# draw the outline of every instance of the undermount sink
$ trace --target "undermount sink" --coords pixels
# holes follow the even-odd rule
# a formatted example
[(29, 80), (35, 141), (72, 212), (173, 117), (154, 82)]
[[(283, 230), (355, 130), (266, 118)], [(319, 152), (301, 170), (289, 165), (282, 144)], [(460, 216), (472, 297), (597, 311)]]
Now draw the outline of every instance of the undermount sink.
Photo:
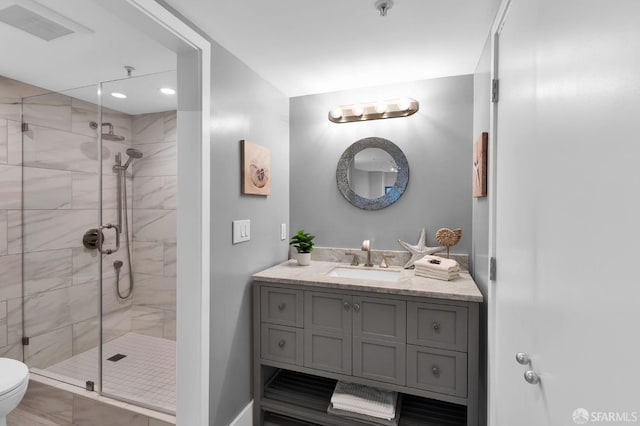
[(326, 274), (329, 276), (335, 277), (361, 279), (381, 281), (394, 282), (398, 281), (401, 273), (400, 271), (393, 271), (377, 269), (362, 269), (356, 268), (336, 267)]

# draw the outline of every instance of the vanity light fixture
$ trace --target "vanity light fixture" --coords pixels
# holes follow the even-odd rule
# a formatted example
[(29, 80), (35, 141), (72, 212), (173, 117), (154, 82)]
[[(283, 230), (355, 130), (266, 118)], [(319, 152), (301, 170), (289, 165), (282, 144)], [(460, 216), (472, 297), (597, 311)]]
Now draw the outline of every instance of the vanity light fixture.
[(119, 99), (125, 99), (128, 97), (125, 94), (117, 92), (114, 92), (110, 94), (112, 96)]
[(329, 111), (328, 119), (335, 123), (344, 123), (349, 122), (362, 121), (410, 116), (418, 111), (419, 105), (417, 100), (409, 98), (396, 99), (358, 104), (346, 105), (333, 108)]

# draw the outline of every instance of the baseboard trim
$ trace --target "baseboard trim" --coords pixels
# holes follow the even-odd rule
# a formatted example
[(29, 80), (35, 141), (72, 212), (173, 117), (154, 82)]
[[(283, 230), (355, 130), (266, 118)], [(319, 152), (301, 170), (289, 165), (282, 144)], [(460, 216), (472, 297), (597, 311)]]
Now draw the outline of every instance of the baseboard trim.
[(252, 426), (253, 399), (247, 405), (230, 424), (229, 426)]

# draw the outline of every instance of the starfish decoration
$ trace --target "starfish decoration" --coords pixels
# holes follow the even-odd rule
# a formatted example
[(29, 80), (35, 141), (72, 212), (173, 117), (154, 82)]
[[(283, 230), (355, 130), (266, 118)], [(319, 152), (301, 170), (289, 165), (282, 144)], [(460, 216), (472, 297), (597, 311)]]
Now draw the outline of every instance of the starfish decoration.
[(430, 247), (426, 246), (426, 235), (424, 227), (421, 231), (418, 243), (415, 245), (411, 245), (401, 240), (398, 240), (398, 243), (411, 253), (411, 257), (404, 267), (405, 269), (409, 269), (410, 267), (414, 266), (414, 262), (423, 258), (424, 256), (436, 253), (445, 250), (445, 247)]

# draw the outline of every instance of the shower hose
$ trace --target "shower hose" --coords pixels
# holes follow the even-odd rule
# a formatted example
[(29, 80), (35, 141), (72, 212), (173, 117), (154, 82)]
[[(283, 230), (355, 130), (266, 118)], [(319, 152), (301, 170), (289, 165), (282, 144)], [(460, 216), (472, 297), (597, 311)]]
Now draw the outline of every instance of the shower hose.
[(114, 262), (114, 266), (116, 270), (116, 292), (119, 299), (124, 300), (128, 298), (132, 294), (134, 286), (134, 281), (132, 268), (129, 231), (128, 226), (128, 215), (127, 192), (126, 171), (118, 172), (118, 177), (121, 181), (122, 193), (118, 195), (122, 196), (124, 218), (123, 221), (123, 231), (125, 235), (126, 243), (126, 250), (127, 254), (126, 259), (128, 263), (129, 277), (129, 287), (127, 293), (123, 295), (120, 289), (120, 267), (122, 266), (121, 261), (119, 266), (115, 266), (119, 261)]

